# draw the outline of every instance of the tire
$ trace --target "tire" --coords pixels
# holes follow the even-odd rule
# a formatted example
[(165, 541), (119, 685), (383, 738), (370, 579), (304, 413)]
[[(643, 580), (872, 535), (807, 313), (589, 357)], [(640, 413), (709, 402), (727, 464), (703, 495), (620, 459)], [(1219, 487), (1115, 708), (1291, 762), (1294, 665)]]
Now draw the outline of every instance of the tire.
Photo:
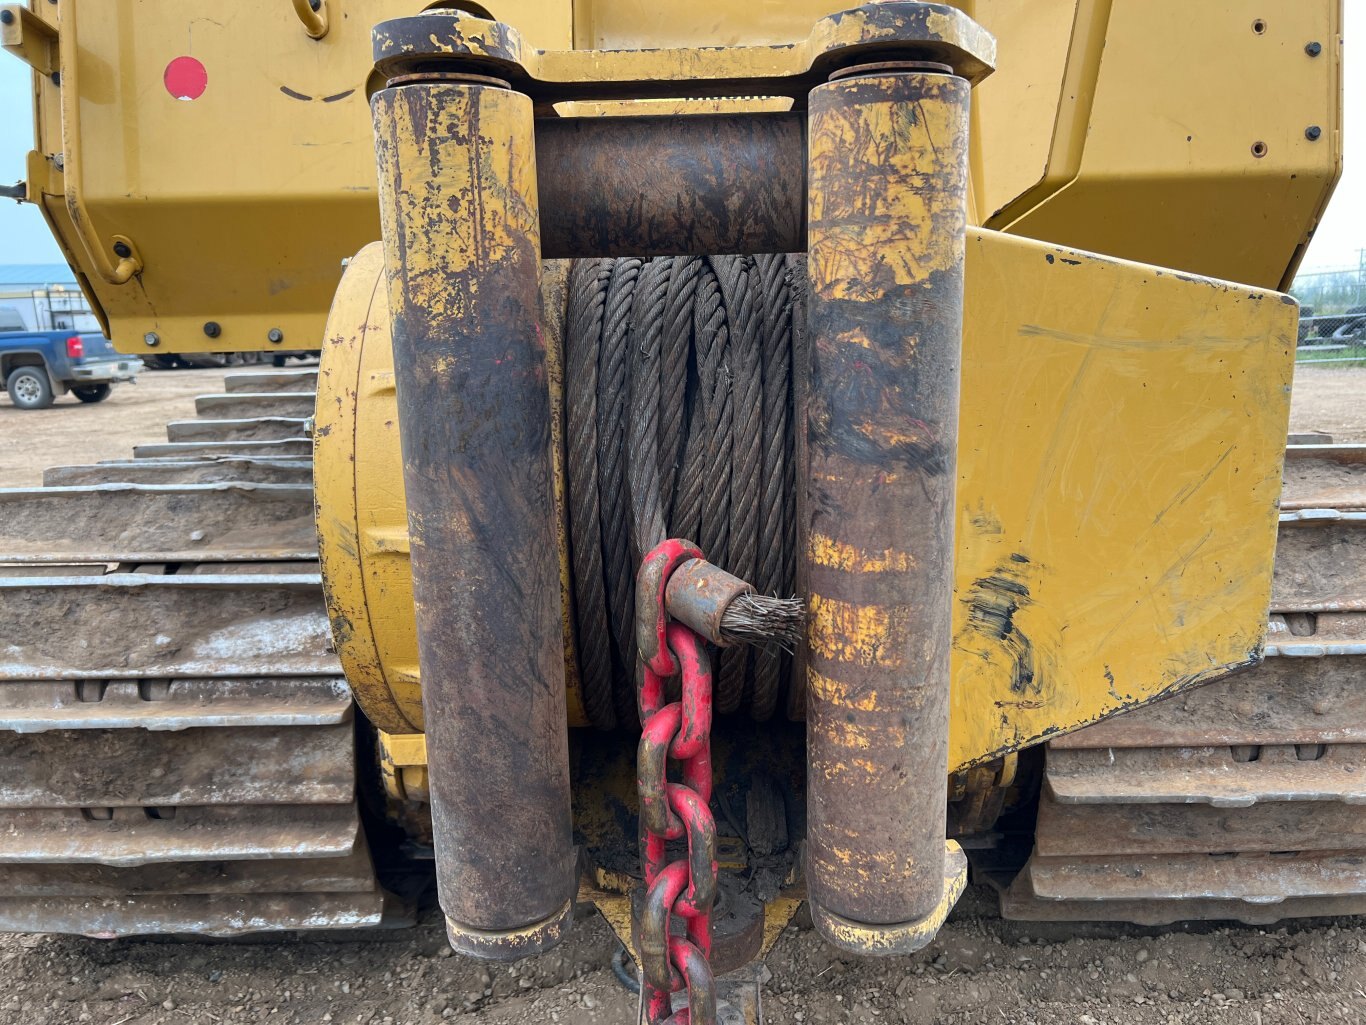
[(1339, 343), (1350, 343), (1358, 341), (1361, 336), (1366, 333), (1366, 319), (1348, 320), (1335, 330), (1331, 336), (1332, 340)]
[(1366, 307), (1357, 306), (1347, 309), (1345, 319), (1334, 331), (1331, 336), (1334, 342), (1345, 343), (1360, 342), (1366, 334), (1366, 317), (1361, 316), (1366, 313)]
[(202, 368), (223, 369), (231, 366), (230, 353), (216, 352), (218, 353), (199, 353), (183, 354), (179, 357), (183, 366), (191, 368)]
[(7, 383), (7, 391), (15, 407), (27, 410), (45, 409), (51, 406), (56, 399), (45, 369), (38, 367), (24, 366), (16, 369), (10, 374)]
[(112, 385), (108, 383), (95, 384), (97, 385), (74, 387), (71, 390), (81, 403), (95, 403), (100, 402), (108, 398), (112, 392)]

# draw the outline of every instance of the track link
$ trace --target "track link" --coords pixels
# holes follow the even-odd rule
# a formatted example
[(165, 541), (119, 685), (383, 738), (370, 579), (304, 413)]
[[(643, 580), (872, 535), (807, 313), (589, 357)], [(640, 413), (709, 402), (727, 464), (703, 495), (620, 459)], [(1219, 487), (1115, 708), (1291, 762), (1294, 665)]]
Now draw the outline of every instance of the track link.
[(1151, 926), (1186, 920), (1235, 920), (1257, 925), (1295, 917), (1366, 914), (1366, 693), (1358, 681), (1366, 650), (1366, 446), (1308, 445), (1288, 448), (1266, 659), (1261, 666), (1091, 726), (1048, 744), (1032, 855), (1025, 867), (1001, 893), (1004, 917), (1023, 920), (1128, 921)]
[(44, 488), (0, 489), (0, 616), (9, 626), (0, 661), (0, 931), (74, 932), (94, 936), (182, 933), (222, 936), (248, 932), (378, 925), (387, 905), (367, 851), (357, 799), (355, 724), (351, 694), (331, 646), (316, 560), (309, 443), (303, 431), (317, 374), (307, 373), (230, 375), (227, 394), (199, 400), (200, 419), (171, 426), (169, 445), (140, 446), (135, 459), (49, 470)]

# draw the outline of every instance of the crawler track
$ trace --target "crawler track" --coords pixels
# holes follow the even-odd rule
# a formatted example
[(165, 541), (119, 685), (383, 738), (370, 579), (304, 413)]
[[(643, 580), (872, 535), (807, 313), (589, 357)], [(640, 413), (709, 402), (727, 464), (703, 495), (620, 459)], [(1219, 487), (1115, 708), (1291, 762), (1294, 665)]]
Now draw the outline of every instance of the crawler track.
[(311, 451), (304, 431), (316, 375), (308, 373), (231, 375), (224, 395), (199, 399), (200, 420), (170, 425), (168, 445), (141, 446), (132, 460), (50, 469), (44, 487), (0, 490), (0, 616), (8, 625), (0, 664), (0, 929), (110, 936), (162, 933), (221, 934), (378, 925), (386, 904), (365, 845), (356, 791), (356, 748), (352, 697), (331, 647), (317, 566), (311, 491)]
[(1005, 916), (1025, 920), (1123, 920), (1152, 925), (1182, 920), (1223, 919), (1261, 924), (1292, 917), (1366, 913), (1366, 693), (1358, 682), (1366, 660), (1366, 446), (1308, 445), (1288, 448), (1266, 661), (1255, 669), (1111, 719), (1052, 742), (1048, 747), (1033, 855), (1001, 898)]

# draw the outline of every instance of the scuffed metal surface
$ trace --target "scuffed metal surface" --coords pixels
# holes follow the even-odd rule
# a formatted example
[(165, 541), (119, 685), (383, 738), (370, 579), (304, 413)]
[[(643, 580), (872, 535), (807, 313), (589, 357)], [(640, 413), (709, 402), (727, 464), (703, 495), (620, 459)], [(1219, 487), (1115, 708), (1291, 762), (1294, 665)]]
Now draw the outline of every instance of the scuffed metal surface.
[(318, 369), (294, 371), (252, 372), (227, 374), (224, 379), (224, 391), (229, 392), (250, 392), (254, 393), (277, 392), (299, 392), (316, 391)]
[(340, 675), (340, 666), (330, 650), (330, 634), (317, 574), (205, 575), (161, 576), (128, 572), (97, 577), (0, 578), (0, 620), (10, 625), (0, 643), (0, 679), (104, 679)]
[(19, 808), (145, 807), (232, 804), (348, 803), (355, 788), (352, 726), (346, 722), (331, 726), (252, 727), (248, 729), (205, 727), (174, 731), (144, 731), (135, 729), (63, 730), (26, 734), (0, 731), (0, 807)]
[(348, 929), (379, 925), (386, 901), (380, 890), (362, 894), (281, 893), (244, 895), (212, 894), (147, 895), (131, 900), (124, 898), (0, 898), (0, 931), (67, 933), (102, 939), (145, 935), (186, 934), (220, 937), (287, 930)]
[(167, 731), (209, 727), (262, 727), (334, 725), (350, 720), (352, 698), (344, 678), (261, 678), (257, 679), (13, 682), (0, 686), (0, 719), (7, 729), (21, 734), (60, 730), (101, 729), (139, 729)]
[(575, 855), (571, 831), (564, 655), (544, 333), (540, 325), (540, 253), (531, 104), (525, 96), (493, 87), (442, 83), (383, 89), (372, 100), (393, 345), (430, 779), (438, 887), (450, 938), (459, 950), (488, 958), (517, 958), (555, 944), (568, 921), (575, 888)]
[[(46, 867), (59, 874), (75, 865), (100, 865), (122, 868), (150, 865), (172, 866), (184, 862), (215, 861), (223, 862), (345, 858), (355, 850), (360, 823), (355, 803), (305, 804), (286, 803), (270, 805), (221, 804), (183, 807), (21, 808), (0, 808), (0, 892), (25, 875), (11, 876), (19, 865)], [(162, 870), (171, 878), (178, 869), (164, 866)]]
[(221, 457), (252, 458), (262, 457), (273, 458), (288, 458), (311, 457), (313, 443), (306, 437), (253, 441), (198, 441), (155, 443), (134, 446), (134, 457), (141, 459), (170, 459), (180, 461), (190, 458)]
[(48, 487), (100, 485), (111, 483), (151, 484), (183, 484), (249, 481), (259, 484), (271, 483), (310, 485), (313, 474), (312, 461), (301, 458), (242, 458), (206, 456), (198, 459), (152, 459), (102, 462), (98, 464), (51, 467), (44, 472), (43, 484)]
[(167, 437), (169, 442), (263, 441), (302, 438), (306, 437), (307, 417), (287, 417), (267, 416), (252, 418), (235, 418), (174, 421), (167, 424)]
[(809, 594), (806, 645), (808, 748), (807, 880), (816, 928), (836, 946), (862, 954), (908, 953), (929, 942), (965, 883), (966, 864), (956, 842), (945, 840), (955, 521), (962, 347), (969, 87), (965, 80), (944, 74), (906, 73), (840, 80), (811, 91), (808, 326), (812, 363), (807, 401), (807, 460), (797, 476), (807, 512), (800, 542)]
[(311, 487), (305, 484), (228, 483), (152, 484), (109, 483), (90, 486), (0, 489), (0, 519), (9, 524), (0, 538), (0, 562), (160, 562), (315, 559), (317, 551)]
[(208, 394), (195, 397), (195, 410), (198, 417), (206, 419), (241, 419), (271, 416), (276, 417), (305, 418), (315, 415), (315, 395), (314, 391), (298, 392), (260, 392), (233, 391), (222, 394)]

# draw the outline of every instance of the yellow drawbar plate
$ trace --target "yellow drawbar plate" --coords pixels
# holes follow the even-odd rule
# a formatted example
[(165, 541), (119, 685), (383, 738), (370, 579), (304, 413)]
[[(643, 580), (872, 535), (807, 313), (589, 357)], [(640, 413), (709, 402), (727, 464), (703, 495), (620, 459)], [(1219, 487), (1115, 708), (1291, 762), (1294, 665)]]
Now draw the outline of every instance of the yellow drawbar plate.
[(968, 238), (961, 418), (950, 768), (955, 770), (1259, 660), (1265, 634), (1298, 310), (1292, 299), (1276, 293), (1077, 252), (987, 231), (972, 231)]

